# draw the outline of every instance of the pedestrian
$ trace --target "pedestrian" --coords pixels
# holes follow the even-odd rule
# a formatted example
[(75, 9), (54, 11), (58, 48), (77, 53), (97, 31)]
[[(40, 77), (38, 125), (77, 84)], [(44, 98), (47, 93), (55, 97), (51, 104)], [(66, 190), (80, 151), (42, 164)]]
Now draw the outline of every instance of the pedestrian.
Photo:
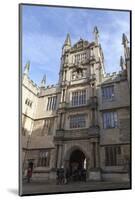
[(32, 176), (32, 169), (29, 167), (27, 171), (27, 182), (30, 183), (30, 180)]
[(64, 184), (65, 179), (64, 174), (64, 168), (63, 165), (60, 169), (60, 184)]

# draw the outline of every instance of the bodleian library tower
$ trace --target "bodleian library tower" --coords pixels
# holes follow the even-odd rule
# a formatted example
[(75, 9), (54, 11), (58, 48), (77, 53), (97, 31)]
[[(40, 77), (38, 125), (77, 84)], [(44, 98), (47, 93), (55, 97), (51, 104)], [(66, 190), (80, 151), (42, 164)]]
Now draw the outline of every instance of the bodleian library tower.
[(56, 179), (56, 169), (62, 167), (67, 168), (71, 171), (75, 168), (82, 168), (86, 169), (86, 176), (87, 180), (95, 181), (95, 180), (128, 181), (130, 177), (129, 175), (130, 157), (130, 80), (130, 45), (127, 36), (123, 33), (122, 40), (123, 56), (120, 57), (120, 71), (109, 74), (105, 72), (103, 48), (101, 47), (98, 28), (95, 26), (93, 32), (94, 38), (91, 42), (81, 39), (72, 46), (70, 36), (68, 33), (62, 49), (59, 77), (59, 81), (56, 85), (46, 86), (46, 76), (44, 75), (40, 86), (37, 86), (29, 77), (30, 62), (26, 63), (22, 76), (22, 102), (21, 133), (20, 137), (21, 143), (21, 161), (23, 177), (29, 165), (32, 166), (33, 171), (32, 180), (52, 180)]

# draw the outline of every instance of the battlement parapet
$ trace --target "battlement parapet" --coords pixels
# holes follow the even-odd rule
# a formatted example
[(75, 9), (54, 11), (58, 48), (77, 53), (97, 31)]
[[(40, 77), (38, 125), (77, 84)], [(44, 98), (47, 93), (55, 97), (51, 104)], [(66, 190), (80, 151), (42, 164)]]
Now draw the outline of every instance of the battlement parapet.
[(29, 85), (30, 83), (34, 90), (34, 88), (37, 90), (39, 90), (39, 88), (37, 84), (33, 82), (35, 81), (31, 80), (28, 76)]
[(60, 92), (60, 88), (58, 84), (54, 85), (50, 85), (43, 87), (45, 88), (40, 88), (40, 92), (39, 96), (42, 97), (48, 95), (53, 95), (54, 93), (54, 95)]
[(46, 89), (57, 88), (58, 86), (58, 84), (54, 84), (56, 85), (53, 84), (52, 85), (48, 85), (44, 87), (45, 91)]
[(31, 80), (28, 76), (24, 75), (23, 77), (22, 84), (30, 90), (37, 95), (39, 91), (39, 89), (38, 85)]
[(104, 82), (109, 83), (111, 81), (112, 82), (113, 81), (117, 81), (126, 80), (127, 79), (127, 75), (125, 70), (121, 71), (119, 71), (105, 74), (104, 76), (104, 80), (103, 83), (106, 83)]
[(104, 76), (104, 78), (111, 78), (115, 77), (115, 78), (124, 72), (122, 71), (117, 71), (119, 72), (106, 73)]

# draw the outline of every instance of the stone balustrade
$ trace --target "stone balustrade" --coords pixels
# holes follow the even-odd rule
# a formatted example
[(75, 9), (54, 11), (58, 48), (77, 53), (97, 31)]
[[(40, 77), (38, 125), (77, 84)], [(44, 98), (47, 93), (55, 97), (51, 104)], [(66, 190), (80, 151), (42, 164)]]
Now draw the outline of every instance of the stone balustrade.
[(70, 128), (70, 130), (58, 129), (56, 130), (56, 134), (54, 138), (55, 140), (59, 140), (63, 139), (61, 140), (80, 139), (87, 139), (92, 137), (96, 137), (99, 136), (99, 127), (97, 126), (92, 126), (88, 128), (87, 128), (71, 130)]

